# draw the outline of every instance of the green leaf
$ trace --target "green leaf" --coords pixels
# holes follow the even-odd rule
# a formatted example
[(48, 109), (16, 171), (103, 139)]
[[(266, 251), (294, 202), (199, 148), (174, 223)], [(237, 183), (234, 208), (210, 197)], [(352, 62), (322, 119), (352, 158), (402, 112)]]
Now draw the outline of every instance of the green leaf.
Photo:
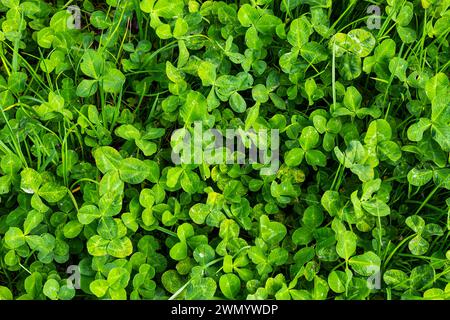
[(85, 225), (91, 223), (96, 219), (101, 217), (101, 213), (98, 208), (94, 205), (83, 205), (79, 210), (77, 216), (80, 223)]
[(330, 215), (333, 216), (337, 215), (340, 209), (341, 203), (340, 197), (338, 192), (330, 190), (327, 190), (322, 196), (321, 200), (321, 204)]
[(313, 237), (313, 231), (314, 230), (309, 227), (301, 227), (296, 229), (292, 235), (292, 240), (295, 244), (300, 245), (306, 245), (312, 241)]
[(235, 92), (231, 94), (229, 100), (230, 106), (234, 111), (238, 113), (244, 113), (247, 107), (246, 103), (244, 99), (239, 93)]
[(427, 264), (422, 264), (412, 269), (409, 280), (410, 281), (410, 285), (413, 290), (422, 290), (431, 286), (435, 280), (435, 271), (433, 267), (431, 265)]
[(314, 287), (312, 292), (312, 296), (313, 300), (326, 300), (329, 289), (327, 282), (319, 276), (315, 276), (314, 279)]
[(362, 205), (363, 209), (370, 213), (372, 215), (377, 217), (381, 217), (386, 216), (390, 214), (390, 209), (388, 205), (382, 201), (378, 199), (370, 199), (370, 200), (363, 202), (362, 201)]
[(423, 255), (428, 251), (429, 247), (429, 243), (422, 236), (418, 235), (417, 234), (414, 238), (409, 241), (408, 246), (409, 249), (413, 255), (415, 255), (419, 256)]
[(396, 17), (395, 21), (396, 21), (399, 26), (406, 26), (409, 24), (413, 17), (413, 7), (412, 3), (408, 2), (406, 2), (406, 4), (400, 8), (400, 10)]
[(408, 277), (406, 273), (400, 270), (395, 269), (391, 269), (384, 272), (383, 277), (384, 282), (389, 286), (398, 289), (404, 289), (408, 288)]
[(108, 291), (109, 287), (108, 281), (103, 279), (96, 279), (90, 283), (89, 288), (93, 294), (99, 298), (103, 297), (106, 293)]
[(267, 216), (266, 215), (262, 215), (260, 219), (260, 233), (263, 240), (269, 244), (275, 244), (280, 242), (285, 237), (287, 232), (286, 227), (282, 224), (278, 222), (271, 222)]
[(12, 293), (9, 288), (8, 288), (4, 286), (0, 286), (0, 300), (13, 300), (13, 296)]
[(421, 141), (423, 137), (424, 132), (431, 127), (431, 122), (429, 119), (425, 118), (420, 118), (418, 122), (410, 126), (407, 131), (407, 135), (409, 140), (414, 141)]
[(235, 275), (231, 273), (232, 274), (226, 274), (221, 276), (219, 280), (219, 286), (221, 291), (226, 298), (230, 299), (234, 299), (240, 291), (241, 286), (241, 282), (238, 276)]
[(37, 193), (42, 182), (42, 178), (38, 172), (31, 168), (26, 168), (20, 173), (21, 179), (20, 187), (25, 193), (32, 194)]
[(449, 80), (448, 78), (444, 73), (440, 72), (435, 75), (426, 82), (425, 86), (425, 90), (426, 94), (430, 100), (431, 102), (435, 97), (444, 96), (448, 96)]
[(208, 61), (203, 61), (199, 64), (198, 71), (197, 70), (199, 78), (200, 77), (203, 86), (209, 86), (214, 85), (216, 78), (216, 66), (212, 63)]
[(6, 233), (4, 238), (6, 245), (12, 249), (16, 249), (25, 244), (25, 236), (21, 229), (20, 229), (16, 227), (10, 227)]
[(304, 225), (309, 227), (311, 228), (315, 228), (319, 227), (322, 223), (324, 219), (324, 217), (323, 212), (321, 207), (317, 205), (312, 205), (307, 207), (303, 214), (302, 221)]
[(349, 263), (355, 272), (361, 275), (366, 277), (370, 276), (374, 274), (380, 270), (381, 260), (373, 251), (368, 251), (361, 255), (354, 256), (350, 258)]
[(217, 288), (217, 284), (213, 279), (209, 277), (204, 278), (198, 277), (194, 277), (186, 289), (186, 299), (191, 300), (209, 300), (213, 298), (215, 294)]
[(13, 72), (9, 75), (8, 80), (8, 89), (14, 94), (19, 94), (21, 93), (25, 90), (27, 77), (26, 73), (22, 72)]
[(407, 27), (397, 26), (397, 32), (401, 39), (403, 43), (407, 44), (412, 43), (416, 40), (417, 36), (417, 34), (415, 30), (411, 28)]
[(328, 276), (328, 284), (331, 290), (335, 292), (336, 293), (344, 293), (348, 284), (349, 280), (345, 272), (339, 271), (332, 271)]
[(431, 128), (431, 134), (433, 138), (439, 145), (442, 149), (443, 151), (450, 152), (450, 127), (447, 123), (442, 125), (438, 124), (439, 125), (433, 125)]
[(95, 256), (103, 256), (107, 254), (108, 253), (107, 251), (108, 245), (111, 241), (102, 238), (102, 237), (98, 235), (93, 235), (95, 236), (90, 237), (88, 241), (87, 242), (87, 249), (90, 255)]
[(71, 239), (75, 238), (79, 235), (83, 228), (83, 224), (80, 223), (80, 222), (73, 220), (65, 224), (63, 230), (64, 237)]
[(19, 157), (14, 154), (10, 153), (1, 158), (0, 165), (1, 170), (2, 170), (5, 175), (13, 175), (15, 174), (21, 169), (22, 165)]
[(53, 203), (57, 202), (63, 199), (67, 192), (67, 188), (63, 186), (61, 186), (55, 183), (45, 183), (39, 190), (37, 194), (48, 202)]
[(352, 52), (361, 58), (369, 55), (375, 46), (376, 41), (373, 35), (369, 31), (362, 29), (353, 29), (348, 33), (348, 37), (351, 39), (353, 44), (351, 48)]
[(328, 52), (325, 47), (318, 43), (314, 41), (313, 41), (305, 43), (301, 48), (300, 51), (301, 56), (307, 61), (312, 64), (316, 64), (320, 62), (326, 61), (329, 57)]
[(294, 47), (300, 48), (307, 43), (311, 34), (313, 33), (312, 28), (310, 23), (305, 16), (296, 19), (291, 22), (289, 30), (287, 37), (288, 42)]
[(409, 171), (407, 175), (407, 179), (410, 184), (414, 186), (420, 187), (426, 184), (432, 179), (433, 175), (433, 171), (429, 169), (420, 169), (416, 167)]
[(28, 234), (42, 222), (44, 218), (44, 215), (40, 212), (38, 212), (33, 210), (29, 212), (25, 220), (24, 225), (24, 234), (26, 235)]
[(348, 81), (353, 80), (357, 78), (361, 75), (361, 58), (358, 56), (354, 54), (346, 54), (339, 58), (338, 59), (338, 69), (339, 73), (343, 78), (343, 79)]
[(391, 128), (389, 124), (386, 120), (382, 119), (378, 119), (373, 121), (369, 124), (366, 135), (364, 139), (364, 142), (369, 145), (375, 145), (381, 142), (385, 141), (390, 140), (392, 136), (392, 132)]
[(299, 142), (303, 150), (307, 151), (312, 149), (318, 145), (319, 141), (319, 135), (316, 129), (312, 126), (308, 126), (304, 128), (303, 127), (300, 138), (299, 137)]
[(250, 27), (250, 25), (255, 24), (259, 18), (260, 16), (257, 10), (250, 5), (248, 4), (243, 4), (239, 9), (237, 16), (239, 21), (242, 26), (246, 27)]
[(176, 20), (173, 32), (173, 36), (176, 38), (179, 38), (185, 35), (188, 30), (189, 27), (188, 24), (183, 18), (180, 17)]
[(256, 84), (252, 89), (252, 94), (253, 100), (257, 101), (255, 102), (263, 103), (267, 102), (269, 99), (269, 92), (266, 87), (262, 84)]
[(323, 153), (319, 150), (310, 150), (306, 152), (306, 157), (305, 157), (308, 164), (314, 167), (315, 166), (319, 166), (324, 167), (326, 166), (326, 162), (327, 160), (325, 154)]
[(196, 91), (190, 91), (187, 96), (185, 102), (180, 110), (180, 115), (184, 122), (187, 127), (189, 125), (195, 121), (201, 121), (206, 119), (207, 113), (207, 102), (205, 97), (200, 93)]
[(99, 185), (99, 195), (102, 196), (108, 193), (123, 194), (124, 184), (122, 180), (120, 180), (119, 172), (116, 170), (111, 170), (106, 173), (102, 178)]
[(360, 108), (362, 100), (362, 96), (356, 88), (352, 86), (351, 86), (349, 87), (348, 87), (345, 93), (344, 99), (343, 101), (346, 107), (353, 112), (355, 112)]
[(152, 12), (158, 16), (168, 19), (171, 19), (176, 16), (181, 16), (183, 12), (184, 4), (182, 0), (158, 0), (153, 7), (153, 8)]
[(380, 155), (380, 160), (390, 159), (392, 161), (396, 162), (401, 159), (402, 155), (401, 149), (400, 148), (398, 144), (393, 141), (382, 141), (378, 146), (378, 151)]
[(170, 249), (169, 254), (171, 258), (177, 261), (179, 261), (184, 260), (187, 256), (187, 246), (186, 242), (178, 242)]
[(122, 72), (116, 69), (112, 68), (113, 69), (108, 69), (106, 73), (102, 76), (101, 81), (104, 91), (110, 93), (119, 94), (125, 82), (125, 77), (122, 73)]
[(97, 92), (98, 86), (98, 80), (89, 80), (85, 79), (81, 81), (77, 87), (76, 91), (76, 95), (84, 98), (89, 97), (93, 95)]
[(417, 233), (422, 233), (425, 227), (425, 222), (423, 218), (417, 215), (413, 215), (406, 218), (405, 222), (407, 226)]
[(127, 183), (134, 184), (138, 184), (143, 182), (150, 174), (148, 166), (142, 161), (138, 159), (134, 158), (127, 158), (120, 161), (118, 169), (121, 180)]
[(55, 33), (53, 29), (49, 27), (45, 27), (43, 28), (37, 32), (37, 42), (41, 47), (46, 48), (51, 48), (53, 42), (55, 38)]
[(83, 73), (88, 76), (95, 79), (99, 79), (103, 73), (104, 69), (104, 59), (101, 53), (92, 49), (87, 49), (83, 55), (81, 59), (80, 68)]
[(294, 148), (290, 150), (289, 150), (285, 156), (285, 164), (291, 167), (295, 167), (301, 164), (302, 161), (304, 157), (304, 151), (300, 148)]
[(206, 244), (200, 244), (194, 249), (193, 256), (195, 261), (201, 265), (205, 266), (206, 265), (213, 260), (215, 256), (215, 252), (213, 248), (210, 245)]
[(390, 60), (389, 64), (389, 68), (390, 72), (394, 75), (401, 81), (406, 81), (406, 71), (408, 67), (408, 63), (407, 61), (403, 59), (398, 57), (395, 57)]
[(104, 146), (97, 148), (93, 151), (93, 155), (98, 169), (104, 174), (111, 170), (115, 170), (119, 169), (119, 165), (120, 165), (123, 158), (117, 150), (111, 147), (107, 146)]
[(351, 231), (345, 231), (344, 233), (340, 234), (337, 235), (337, 241), (336, 250), (339, 256), (344, 259), (347, 260), (354, 254), (356, 250), (357, 236)]
[(260, 103), (256, 103), (255, 105), (247, 110), (248, 111), (247, 116), (245, 122), (245, 130), (248, 131), (253, 125), (256, 122), (259, 115), (260, 105)]
[(211, 210), (208, 204), (198, 203), (194, 205), (189, 209), (189, 215), (193, 221), (197, 224), (202, 224), (204, 223), (206, 218), (209, 214)]
[(108, 286), (110, 288), (114, 290), (123, 289), (121, 288), (126, 288), (130, 279), (130, 275), (128, 271), (124, 268), (120, 267), (116, 267), (109, 271), (107, 278)]
[(270, 14), (265, 13), (267, 14), (263, 14), (254, 24), (255, 28), (256, 27), (257, 31), (263, 34), (270, 34), (274, 33), (278, 25), (282, 24), (282, 20), (280, 18)]
[(169, 188), (173, 188), (176, 186), (181, 175), (184, 171), (181, 167), (173, 167), (168, 170), (167, 177), (167, 185)]
[(440, 95), (436, 96), (432, 99), (432, 108), (431, 119), (433, 123), (437, 124), (441, 124), (444, 126), (448, 123), (450, 122), (450, 106), (448, 96), (444, 95)]
[(48, 279), (45, 283), (43, 288), (43, 292), (46, 296), (52, 300), (56, 300), (58, 299), (58, 295), (60, 288), (60, 286), (57, 280), (53, 279)]
[(133, 246), (131, 240), (127, 237), (122, 237), (124, 238), (117, 239), (113, 239), (107, 246), (107, 253), (112, 256), (116, 258), (124, 258), (132, 254), (133, 250)]
[(106, 217), (102, 219), (101, 219), (97, 227), (97, 233), (104, 239), (112, 240), (118, 236), (118, 228), (117, 224), (112, 217)]

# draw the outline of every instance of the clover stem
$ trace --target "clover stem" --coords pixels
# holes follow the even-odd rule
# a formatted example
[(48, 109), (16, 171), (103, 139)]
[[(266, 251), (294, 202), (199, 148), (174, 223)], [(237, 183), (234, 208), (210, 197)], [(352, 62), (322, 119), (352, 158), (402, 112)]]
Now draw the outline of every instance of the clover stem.
[(31, 275), (32, 273), (24, 266), (23, 266), (20, 262), (18, 263), (21, 268), (22, 268)]
[(427, 203), (440, 187), (440, 184), (433, 189), (427, 197), (422, 203), (416, 211), (415, 214), (416, 216)]
[(169, 296), (168, 300), (173, 300), (188, 286), (192, 280), (192, 278), (189, 280), (181, 287), (170, 297)]
[(414, 234), (411, 235), (403, 239), (391, 253), (388, 257), (388, 258), (384, 260), (383, 267), (383, 269), (385, 269), (389, 262), (397, 251), (408, 241), (414, 237), (416, 235)]
[(335, 84), (336, 80), (335, 65), (335, 56), (336, 58), (335, 51), (335, 42), (333, 42), (332, 59), (332, 85), (333, 103), (333, 107), (336, 107), (336, 88)]
[(178, 237), (176, 233), (169, 230), (163, 227), (159, 226), (155, 228), (157, 229), (156, 230), (160, 231), (174, 237)]

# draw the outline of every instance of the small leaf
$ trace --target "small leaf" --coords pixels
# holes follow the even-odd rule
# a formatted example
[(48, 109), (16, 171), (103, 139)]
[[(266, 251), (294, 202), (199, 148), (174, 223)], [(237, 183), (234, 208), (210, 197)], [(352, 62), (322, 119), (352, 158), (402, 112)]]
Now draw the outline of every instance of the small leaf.
[(260, 219), (260, 231), (262, 239), (268, 243), (271, 244), (279, 243), (286, 235), (287, 231), (285, 226), (282, 224), (278, 222), (271, 222), (267, 216), (266, 215), (262, 215)]
[(342, 234), (338, 234), (337, 237), (337, 241), (336, 250), (339, 256), (344, 259), (347, 260), (355, 253), (356, 249), (357, 236), (352, 232), (350, 231), (346, 231)]
[(33, 210), (29, 212), (25, 220), (24, 225), (24, 234), (26, 235), (28, 234), (42, 222), (44, 218), (44, 215), (40, 212), (38, 212)]
[(63, 186), (61, 186), (55, 183), (46, 183), (38, 190), (38, 195), (44, 199), (48, 202), (53, 203), (55, 203), (63, 199), (67, 192), (67, 188)]
[(42, 178), (38, 172), (31, 168), (26, 168), (20, 173), (21, 179), (20, 187), (25, 193), (32, 194), (37, 193), (42, 182)]
[(101, 279), (96, 279), (90, 283), (89, 288), (92, 292), (96, 296), (99, 298), (103, 297), (109, 289), (107, 280)]
[(197, 70), (199, 78), (200, 77), (203, 86), (210, 86), (214, 84), (216, 79), (216, 66), (212, 63), (208, 61), (203, 61), (199, 64), (198, 71)]
[(350, 266), (352, 267), (355, 272), (361, 275), (366, 277), (370, 276), (374, 274), (380, 270), (381, 259), (372, 251), (368, 251), (363, 254), (352, 257), (349, 261)]
[(148, 166), (142, 161), (138, 159), (134, 158), (126, 158), (121, 161), (118, 168), (121, 180), (127, 183), (133, 184), (137, 184), (141, 183), (149, 176), (150, 172)]
[(390, 60), (389, 64), (389, 68), (390, 72), (394, 75), (401, 81), (406, 81), (406, 71), (408, 66), (408, 62), (407, 61), (403, 59), (398, 57), (395, 57)]
[(25, 244), (25, 236), (23, 232), (19, 228), (15, 227), (10, 227), (6, 233), (5, 234), (4, 238), (6, 245), (12, 249), (18, 248), (23, 245)]
[(372, 215), (377, 217), (381, 217), (386, 216), (390, 214), (390, 209), (388, 205), (382, 201), (378, 199), (372, 199), (361, 203), (363, 204), (362, 205), (363, 209), (370, 213)]
[(409, 171), (407, 175), (407, 179), (410, 184), (414, 186), (420, 187), (426, 184), (432, 179), (433, 175), (433, 171), (429, 169), (420, 169), (416, 167)]
[(226, 274), (221, 276), (219, 280), (219, 285), (220, 289), (226, 298), (230, 299), (234, 299), (236, 297), (240, 290), (241, 286), (241, 282), (238, 276), (235, 275), (231, 273), (230, 274)]
[(117, 170), (122, 160), (122, 157), (119, 152), (115, 149), (111, 147), (107, 146), (103, 146), (98, 148), (93, 151), (93, 155), (98, 169), (104, 174), (110, 170), (116, 169)]
[(239, 93), (235, 92), (233, 93), (232, 93), (229, 99), (229, 102), (231, 107), (234, 111), (238, 113), (244, 113), (247, 107), (246, 103), (244, 99)]
[(95, 220), (96, 219), (101, 217), (101, 214), (99, 210), (96, 206), (92, 205), (83, 205), (79, 210), (77, 215), (78, 219), (81, 224), (89, 224)]
[(43, 292), (46, 296), (52, 300), (56, 300), (58, 299), (58, 295), (60, 288), (60, 286), (57, 280), (53, 279), (48, 279), (45, 283), (43, 288)]
[(132, 254), (133, 250), (133, 246), (131, 240), (127, 237), (122, 237), (124, 238), (117, 239), (113, 239), (107, 246), (107, 253), (112, 256), (116, 258), (124, 258)]
[(187, 96), (185, 102), (180, 110), (180, 115), (186, 126), (198, 120), (201, 121), (205, 119), (207, 115), (207, 102), (205, 97), (200, 93), (196, 91), (190, 91)]

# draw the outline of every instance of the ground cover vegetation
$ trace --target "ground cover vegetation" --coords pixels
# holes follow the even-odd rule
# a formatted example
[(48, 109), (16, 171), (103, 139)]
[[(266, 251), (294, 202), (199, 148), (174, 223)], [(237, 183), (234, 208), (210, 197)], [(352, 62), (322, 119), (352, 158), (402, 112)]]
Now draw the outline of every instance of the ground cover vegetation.
[[(449, 49), (450, 1), (446, 0), (285, 0), (215, 1), (171, 0), (44, 1), (0, 0), (0, 299), (450, 299), (450, 172), (449, 163), (450, 141)], [(263, 175), (264, 163), (226, 164), (173, 164), (170, 153), (178, 144), (170, 135), (179, 128), (192, 132), (195, 121), (201, 121), (204, 128), (231, 129), (241, 132), (247, 147), (256, 139), (250, 132), (279, 130), (279, 168), (275, 174)]]

